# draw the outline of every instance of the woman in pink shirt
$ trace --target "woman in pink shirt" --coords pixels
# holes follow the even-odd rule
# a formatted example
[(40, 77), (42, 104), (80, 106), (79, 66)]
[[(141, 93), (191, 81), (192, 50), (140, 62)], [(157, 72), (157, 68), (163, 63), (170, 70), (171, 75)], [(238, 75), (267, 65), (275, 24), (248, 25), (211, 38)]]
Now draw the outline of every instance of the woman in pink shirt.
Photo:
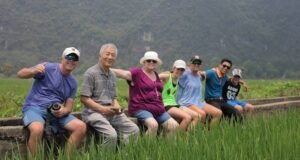
[(157, 135), (158, 126), (160, 125), (169, 132), (177, 129), (179, 125), (168, 113), (165, 109), (162, 99), (162, 93), (163, 85), (160, 80), (156, 71), (155, 72), (156, 68), (162, 64), (162, 61), (158, 58), (158, 54), (153, 51), (149, 51), (144, 54), (144, 56), (139, 60), (143, 67), (139, 68), (133, 68), (128, 71), (119, 69), (112, 69), (118, 77), (128, 80), (129, 88), (129, 101), (128, 110), (130, 115), (135, 117), (143, 124), (147, 127), (146, 135)]

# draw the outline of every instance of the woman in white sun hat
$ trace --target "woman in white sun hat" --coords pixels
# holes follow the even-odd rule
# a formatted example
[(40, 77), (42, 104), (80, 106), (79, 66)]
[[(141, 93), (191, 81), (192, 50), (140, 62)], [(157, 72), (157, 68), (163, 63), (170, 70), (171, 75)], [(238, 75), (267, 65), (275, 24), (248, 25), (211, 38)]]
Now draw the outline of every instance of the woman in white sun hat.
[(146, 135), (157, 135), (159, 125), (169, 132), (175, 131), (179, 125), (168, 113), (165, 109), (162, 99), (162, 94), (163, 86), (156, 71), (156, 69), (163, 63), (159, 58), (157, 53), (153, 51), (147, 51), (144, 55), (140, 60), (141, 68), (133, 68), (128, 71), (119, 69), (112, 69), (118, 77), (128, 80), (129, 88), (129, 100), (128, 109), (129, 115), (136, 117), (139, 121), (147, 127)]
[(176, 98), (178, 87), (178, 80), (182, 75), (184, 72), (186, 68), (186, 63), (182, 60), (180, 59), (175, 61), (172, 68), (170, 72), (169, 71), (160, 73), (159, 76), (161, 80), (164, 84), (163, 93), (162, 91), (163, 102), (165, 107), (170, 115), (174, 118), (180, 121), (179, 128), (183, 129), (183, 130), (187, 131), (195, 126), (198, 122), (200, 118), (200, 116), (198, 113), (191, 110), (186, 107), (181, 106), (176, 102)]

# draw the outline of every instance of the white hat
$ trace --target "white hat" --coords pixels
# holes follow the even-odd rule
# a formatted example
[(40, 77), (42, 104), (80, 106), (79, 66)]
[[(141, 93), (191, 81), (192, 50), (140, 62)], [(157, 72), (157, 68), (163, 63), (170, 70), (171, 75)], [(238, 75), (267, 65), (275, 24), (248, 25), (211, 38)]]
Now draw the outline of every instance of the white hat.
[(241, 79), (242, 77), (241, 73), (242, 75), (242, 70), (240, 69), (233, 69), (232, 74), (234, 76), (239, 76)]
[(162, 61), (158, 58), (158, 54), (156, 52), (152, 51), (148, 51), (143, 55), (145, 56), (140, 59), (140, 64), (143, 64), (145, 60), (156, 60), (160, 66), (162, 63)]
[(76, 54), (79, 58), (80, 57), (80, 53), (76, 48), (72, 47), (68, 47), (67, 49), (66, 47), (62, 54), (62, 56), (63, 58), (68, 55), (74, 53), (72, 54)]
[(176, 60), (173, 65), (173, 67), (177, 68), (181, 68), (185, 69), (186, 68), (186, 64), (185, 61), (184, 61), (180, 59), (178, 60)]

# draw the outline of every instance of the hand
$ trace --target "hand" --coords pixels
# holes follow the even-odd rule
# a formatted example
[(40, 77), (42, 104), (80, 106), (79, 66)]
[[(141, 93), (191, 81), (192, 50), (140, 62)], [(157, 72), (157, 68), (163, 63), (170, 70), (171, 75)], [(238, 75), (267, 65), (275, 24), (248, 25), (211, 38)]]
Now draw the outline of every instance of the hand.
[(110, 116), (116, 114), (116, 112), (114, 108), (113, 107), (109, 107), (105, 106), (106, 107), (102, 107), (100, 111), (101, 114)]
[(243, 89), (246, 93), (248, 89), (247, 85), (244, 84), (243, 87)]
[(112, 108), (115, 112), (115, 114), (120, 114), (124, 112), (124, 109), (119, 107), (112, 107)]
[(34, 74), (40, 73), (44, 73), (45, 71), (45, 66), (43, 65), (47, 64), (45, 62), (40, 64), (39, 64), (34, 67), (33, 66), (33, 70)]
[(65, 116), (65, 115), (69, 114), (69, 113), (65, 107), (61, 107), (59, 110), (55, 111), (52, 112), (52, 114), (56, 117), (60, 118)]

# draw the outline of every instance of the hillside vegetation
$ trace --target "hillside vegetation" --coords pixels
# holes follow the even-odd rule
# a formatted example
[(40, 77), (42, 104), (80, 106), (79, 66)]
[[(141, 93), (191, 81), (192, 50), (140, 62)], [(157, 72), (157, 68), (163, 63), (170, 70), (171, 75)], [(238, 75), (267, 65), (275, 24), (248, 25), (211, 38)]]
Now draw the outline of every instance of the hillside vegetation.
[(101, 0), (53, 0), (49, 1), (43, 0), (10, 0), (0, 2), (0, 73), (9, 76), (14, 75), (16, 71), (22, 67), (45, 61), (57, 61), (65, 47), (74, 46), (80, 49), (82, 55), (81, 66), (76, 72), (82, 74), (88, 67), (97, 62), (98, 51), (101, 44), (108, 42), (116, 43), (120, 52), (116, 67), (127, 68), (138, 65), (138, 60), (147, 49), (158, 51), (164, 63), (161, 70), (167, 69), (175, 59), (181, 58), (187, 61), (195, 54), (200, 55), (204, 61), (203, 68), (207, 69), (217, 65), (222, 57), (228, 57), (232, 59), (236, 67), (244, 68), (245, 78), (292, 78), (299, 79), (300, 75), (299, 71), (300, 47), (299, 42), (300, 38), (300, 0), (294, 0), (184, 0), (126, 0), (105, 1)]

